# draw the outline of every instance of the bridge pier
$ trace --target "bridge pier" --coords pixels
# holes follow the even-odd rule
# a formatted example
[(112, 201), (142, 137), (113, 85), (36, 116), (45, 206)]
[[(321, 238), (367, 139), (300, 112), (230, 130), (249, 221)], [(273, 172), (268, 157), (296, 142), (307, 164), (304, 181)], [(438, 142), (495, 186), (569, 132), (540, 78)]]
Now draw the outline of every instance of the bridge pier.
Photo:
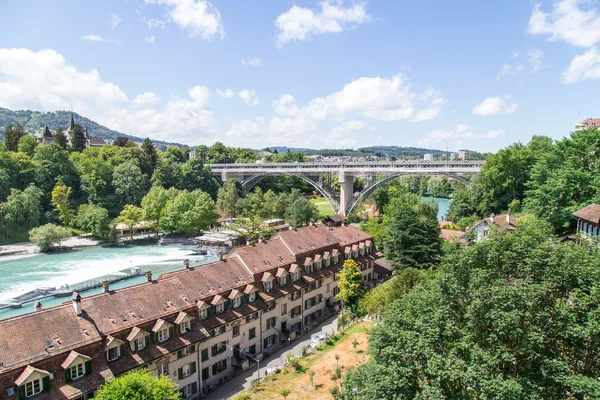
[(226, 170), (222, 170), (221, 173), (221, 180), (223, 183), (227, 182), (228, 179), (228, 175)]
[(343, 170), (339, 172), (340, 192), (340, 206), (339, 215), (348, 216), (346, 211), (352, 201), (354, 192), (353, 183), (354, 185), (354, 175), (346, 174)]

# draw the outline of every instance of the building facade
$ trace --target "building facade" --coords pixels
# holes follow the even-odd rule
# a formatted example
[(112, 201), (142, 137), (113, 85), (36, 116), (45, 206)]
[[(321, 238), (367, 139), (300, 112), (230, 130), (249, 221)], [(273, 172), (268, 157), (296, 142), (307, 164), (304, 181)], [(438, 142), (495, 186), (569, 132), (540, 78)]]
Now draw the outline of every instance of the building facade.
[(377, 253), (371, 236), (353, 227), (346, 226), (330, 228), (319, 224), (303, 228), (283, 231), (268, 241), (237, 248), (215, 262), (162, 275), (155, 280), (149, 271), (145, 283), (115, 290), (105, 283), (102, 293), (83, 298), (75, 292), (71, 301), (58, 306), (0, 321), (0, 399), (89, 399), (104, 382), (134, 369), (146, 367), (156, 375), (168, 375), (178, 384), (184, 399), (196, 399), (210, 386), (219, 384), (314, 326), (334, 305), (339, 273), (346, 258), (357, 261), (366, 287), (379, 277), (374, 274), (374, 263), (382, 256)]
[(577, 234), (583, 237), (592, 238), (596, 238), (600, 237), (600, 204), (591, 204), (574, 213), (573, 216), (577, 218)]
[[(54, 134), (46, 125), (41, 131), (37, 138), (38, 143), (43, 144), (50, 144), (54, 142)], [(84, 129), (84, 134), (86, 142), (86, 147), (103, 147), (106, 143), (102, 138), (98, 137), (92, 137), (88, 135), (87, 125)], [(65, 132), (68, 144), (70, 145), (70, 135), (75, 126), (73, 114), (71, 113), (69, 126)]]

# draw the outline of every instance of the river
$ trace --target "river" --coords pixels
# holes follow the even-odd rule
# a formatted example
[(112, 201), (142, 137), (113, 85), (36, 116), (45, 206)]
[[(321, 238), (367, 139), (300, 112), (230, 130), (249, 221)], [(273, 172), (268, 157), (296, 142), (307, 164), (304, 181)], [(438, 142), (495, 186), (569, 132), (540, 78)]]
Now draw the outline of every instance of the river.
[(432, 197), (423, 197), (424, 199), (429, 200), (433, 200), (438, 206), (438, 212), (437, 216), (438, 220), (443, 220), (448, 217), (447, 216), (451, 200), (451, 199), (446, 198)]
[[(0, 302), (41, 287), (60, 287), (67, 284), (72, 286), (77, 283), (96, 280), (108, 275), (116, 275), (131, 271), (129, 267), (140, 267), (143, 272), (152, 271), (155, 278), (164, 273), (183, 268), (183, 259), (189, 259), (191, 267), (215, 260), (216, 256), (203, 256), (194, 254), (191, 250), (183, 249), (181, 245), (166, 245), (164, 246), (130, 246), (85, 248), (65, 252), (2, 257), (0, 261)], [(0, 309), (0, 319), (33, 311), (33, 303), (29, 302), (19, 309)], [(144, 275), (111, 284), (112, 288), (124, 287), (145, 281)], [(45, 308), (59, 304), (70, 298), (50, 297), (40, 300)], [(97, 293), (102, 289), (95, 289), (83, 292), (82, 297)]]

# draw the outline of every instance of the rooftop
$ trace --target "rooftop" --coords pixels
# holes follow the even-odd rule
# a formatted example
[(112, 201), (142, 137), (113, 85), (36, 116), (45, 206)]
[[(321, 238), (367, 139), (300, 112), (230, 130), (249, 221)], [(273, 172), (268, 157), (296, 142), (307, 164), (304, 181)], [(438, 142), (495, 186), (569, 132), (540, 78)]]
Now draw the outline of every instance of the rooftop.
[(591, 204), (573, 213), (574, 216), (583, 220), (595, 223), (596, 224), (600, 224), (600, 204)]

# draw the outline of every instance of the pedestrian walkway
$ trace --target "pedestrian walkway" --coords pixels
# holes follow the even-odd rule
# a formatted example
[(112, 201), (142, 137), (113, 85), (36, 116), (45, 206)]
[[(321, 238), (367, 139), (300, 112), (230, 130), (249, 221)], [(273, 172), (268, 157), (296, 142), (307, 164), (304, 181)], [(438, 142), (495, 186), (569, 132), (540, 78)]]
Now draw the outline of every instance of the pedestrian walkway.
[[(338, 332), (337, 327), (337, 314), (333, 314), (322, 322), (320, 326), (304, 334), (291, 344), (283, 346), (265, 359), (261, 361), (260, 376), (262, 378), (276, 369), (285, 365), (290, 353), (298, 357), (302, 355), (302, 349), (306, 346), (310, 345), (311, 335), (318, 333), (324, 333), (331, 335)], [(214, 391), (208, 393), (203, 399), (208, 400), (224, 400), (229, 398), (244, 390), (250, 389), (252, 382), (259, 377), (256, 365), (254, 365), (216, 388)]]

